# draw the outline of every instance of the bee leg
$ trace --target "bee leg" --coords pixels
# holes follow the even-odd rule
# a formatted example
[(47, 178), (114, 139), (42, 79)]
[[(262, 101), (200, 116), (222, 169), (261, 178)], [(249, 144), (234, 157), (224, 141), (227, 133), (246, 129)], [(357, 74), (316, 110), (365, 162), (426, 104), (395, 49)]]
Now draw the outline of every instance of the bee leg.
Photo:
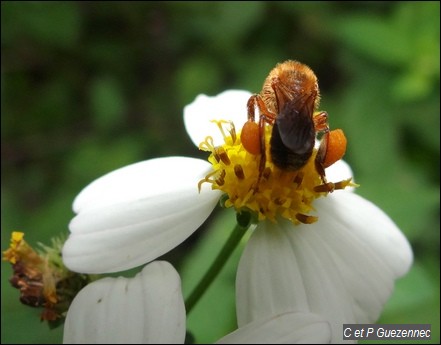
[(258, 103), (257, 100), (259, 96), (260, 95), (254, 94), (249, 98), (249, 99), (247, 103), (247, 111), (248, 121), (256, 122), (255, 121), (255, 107)]
[(329, 132), (327, 132), (323, 135), (315, 160), (315, 165), (316, 169), (320, 176), (323, 184), (315, 187), (314, 190), (317, 192), (325, 192), (329, 193), (334, 191), (335, 187), (334, 183), (330, 182), (327, 182), (324, 163), (328, 152), (329, 136)]
[(259, 126), (260, 146), (261, 150), (260, 151), (261, 157), (260, 155), (259, 170), (259, 174), (257, 182), (254, 191), (256, 192), (260, 183), (265, 167), (266, 163), (266, 155), (265, 134), (265, 116), (261, 115), (259, 119)]
[[(250, 98), (247, 103), (248, 120), (245, 124), (242, 131), (242, 143), (247, 151), (256, 155), (260, 153), (259, 170), (259, 175), (257, 180), (252, 189), (254, 193), (257, 191), (265, 168), (266, 160), (265, 130), (265, 123), (273, 124), (276, 116), (268, 110), (261, 96), (257, 94), (253, 94)], [(255, 124), (255, 117), (256, 105), (259, 111), (259, 123)]]
[(314, 191), (317, 192), (323, 192), (328, 193), (333, 192), (335, 188), (335, 184), (332, 182), (327, 182), (325, 171), (322, 164), (319, 161), (315, 160), (315, 165), (317, 172), (318, 172), (323, 183), (320, 185), (314, 187)]
[(247, 103), (247, 115), (248, 119), (242, 128), (241, 133), (241, 140), (242, 144), (246, 151), (254, 155), (258, 155), (261, 151), (260, 136), (259, 124), (255, 122), (255, 117), (256, 105), (258, 105), (258, 101), (259, 95), (253, 94), (249, 99)]
[(314, 114), (313, 116), (313, 120), (316, 133), (317, 132), (329, 132), (328, 117), (328, 116), (327, 112), (323, 111), (322, 112)]
[(316, 169), (322, 180), (323, 184), (315, 187), (314, 190), (318, 192), (331, 192), (336, 189), (343, 189), (350, 183), (347, 180), (338, 182), (337, 183), (327, 182), (326, 178), (325, 169), (339, 160), (344, 156), (346, 149), (346, 137), (341, 129), (336, 129), (324, 134), (319, 147), (315, 160)]
[[(246, 151), (254, 155), (258, 155), (265, 151), (264, 138), (264, 128), (265, 123), (272, 124), (274, 123), (275, 115), (268, 111), (264, 102), (261, 96), (257, 94), (253, 94), (249, 99), (247, 103), (247, 115), (248, 119), (245, 123), (242, 129), (241, 134), (242, 143)], [(255, 122), (256, 105), (259, 110), (259, 123)], [(264, 145), (260, 145), (262, 141)]]

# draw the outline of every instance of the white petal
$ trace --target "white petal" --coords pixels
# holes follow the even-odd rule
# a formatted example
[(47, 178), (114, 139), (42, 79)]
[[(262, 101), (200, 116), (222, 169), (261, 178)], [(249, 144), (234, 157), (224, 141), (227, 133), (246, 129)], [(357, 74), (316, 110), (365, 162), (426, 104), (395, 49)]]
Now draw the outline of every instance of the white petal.
[[(344, 160), (340, 160), (335, 163), (329, 167), (325, 169), (327, 180), (331, 182), (337, 182), (351, 178), (353, 179), (353, 173), (351, 168), (348, 163), (347, 164)], [(352, 191), (354, 189), (352, 188), (351, 188)], [(349, 190), (350, 189), (345, 189), (345, 190)]]
[(169, 263), (158, 261), (148, 265), (137, 275), (133, 278), (104, 278), (85, 287), (74, 299), (69, 309), (64, 326), (64, 336), (63, 343), (89, 344), (94, 343), (120, 343), (124, 344), (137, 343), (141, 344), (176, 343), (183, 343), (185, 336), (185, 308), (182, 295), (179, 275)]
[(140, 162), (123, 167), (113, 171), (97, 179), (84, 188), (74, 200), (73, 208), (75, 213), (96, 207), (100, 208), (104, 206), (121, 203), (168, 193), (173, 192), (185, 185), (192, 183), (192, 188), (197, 189), (197, 176), (203, 175), (207, 173), (211, 166), (207, 161), (186, 157), (163, 157)]
[(203, 178), (210, 169), (210, 165), (204, 161), (190, 158), (174, 157), (151, 160), (126, 167), (113, 172), (97, 180), (84, 189), (76, 199), (75, 208), (80, 212), (71, 222), (69, 226), (71, 233), (63, 248), (63, 260), (66, 266), (73, 271), (85, 273), (101, 273), (116, 272), (135, 267), (153, 260), (177, 246), (195, 231), (211, 213), (219, 198), (219, 192), (211, 190), (204, 184), (200, 194), (197, 185), (199, 180)]
[(331, 333), (329, 323), (314, 314), (308, 313), (284, 313), (286, 314), (274, 315), (267, 319), (252, 322), (221, 339), (216, 343), (223, 344), (314, 344), (320, 344), (329, 343), (331, 339)]
[(394, 280), (407, 272), (412, 262), (412, 252), (407, 240), (389, 217), (373, 204), (355, 194), (342, 192), (317, 200), (315, 205), (319, 218), (319, 222), (309, 225), (293, 226), (289, 221), (281, 221), (276, 225), (269, 223), (260, 223), (247, 245), (239, 265), (237, 276), (237, 310), (239, 326), (271, 315), (294, 310), (316, 313), (330, 320), (333, 334), (331, 342), (341, 342), (342, 323), (371, 323), (377, 320), (384, 304), (392, 292)]
[(195, 100), (190, 104), (184, 107), (184, 122), (187, 132), (194, 144), (198, 147), (201, 142), (205, 140), (206, 136), (212, 136), (216, 146), (224, 143), (221, 133), (216, 124), (209, 121), (216, 120), (222, 120), (233, 121), (236, 127), (239, 131), (247, 119), (247, 102), (252, 94), (250, 92), (241, 90), (227, 90), (213, 97), (210, 97), (203, 94), (197, 96)]

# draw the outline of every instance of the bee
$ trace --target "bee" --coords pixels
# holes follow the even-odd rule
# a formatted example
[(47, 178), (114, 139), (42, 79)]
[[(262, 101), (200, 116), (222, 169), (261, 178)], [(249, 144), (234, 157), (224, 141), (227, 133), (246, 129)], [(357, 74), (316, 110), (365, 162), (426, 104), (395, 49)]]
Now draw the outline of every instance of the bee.
[[(265, 167), (266, 160), (265, 137), (265, 128), (267, 124), (272, 126), (269, 148), (270, 157), (274, 165), (285, 171), (296, 171), (303, 167), (312, 156), (316, 138), (322, 134), (322, 139), (315, 160), (315, 167), (323, 182), (321, 189), (332, 192), (335, 185), (326, 181), (325, 169), (343, 157), (346, 150), (346, 138), (341, 130), (330, 131), (328, 123), (328, 115), (325, 111), (317, 112), (320, 96), (317, 78), (313, 71), (307, 66), (297, 61), (288, 60), (275, 66), (265, 80), (261, 92), (251, 96), (247, 103), (248, 120), (242, 130), (241, 138), (244, 148), (250, 153), (256, 155), (260, 154), (259, 173), (259, 182)], [(257, 107), (259, 114), (259, 122), (255, 123), (255, 113)]]

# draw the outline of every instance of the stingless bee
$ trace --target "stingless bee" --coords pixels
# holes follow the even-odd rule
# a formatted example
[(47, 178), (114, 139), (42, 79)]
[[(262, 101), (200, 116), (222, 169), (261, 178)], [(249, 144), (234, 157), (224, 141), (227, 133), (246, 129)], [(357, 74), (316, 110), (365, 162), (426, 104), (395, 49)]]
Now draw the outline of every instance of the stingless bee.
[[(326, 112), (316, 112), (318, 108), (320, 97), (317, 78), (312, 70), (308, 66), (296, 61), (289, 60), (277, 65), (271, 71), (265, 80), (261, 92), (251, 96), (247, 103), (248, 119), (242, 130), (241, 139), (244, 147), (249, 153), (260, 156), (258, 184), (264, 170), (267, 157), (265, 146), (265, 124), (272, 125), (272, 130), (269, 145), (270, 158), (274, 165), (284, 171), (296, 171), (303, 167), (312, 156), (316, 138), (319, 134), (323, 134), (315, 160), (315, 167), (324, 185), (318, 186), (317, 190), (330, 192), (334, 190), (335, 185), (326, 181), (325, 169), (343, 157), (346, 150), (346, 139), (342, 130), (329, 131), (328, 116)], [(255, 116), (256, 106), (259, 111), (259, 122), (255, 123)]]

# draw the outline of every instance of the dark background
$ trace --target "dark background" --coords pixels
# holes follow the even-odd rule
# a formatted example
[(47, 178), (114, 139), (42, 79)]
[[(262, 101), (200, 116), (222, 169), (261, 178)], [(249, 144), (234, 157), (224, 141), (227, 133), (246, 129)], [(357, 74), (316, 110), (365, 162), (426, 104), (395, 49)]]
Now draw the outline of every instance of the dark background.
[[(71, 203), (77, 193), (87, 184), (100, 175), (127, 164), (159, 156), (182, 155), (205, 158), (192, 144), (183, 127), (182, 109), (200, 93), (214, 95), (226, 89), (236, 88), (258, 92), (266, 75), (277, 62), (295, 58), (309, 65), (318, 76), (322, 95), (321, 109), (329, 111), (331, 128), (343, 128), (348, 139), (348, 150), (345, 158), (351, 165), (359, 186), (357, 193), (373, 201), (392, 217), (412, 243), (416, 259), (411, 272), (397, 283), (397, 288), (380, 321), (384, 323), (432, 323), (432, 343), (439, 343), (439, 281), (440, 35), (440, 4), (434, 2), (116, 2), (1, 2), (1, 153), (2, 157), (1, 212), (2, 250), (7, 249), (11, 230), (23, 230), (29, 243), (48, 242), (50, 237), (67, 231), (67, 225), (72, 216)], [(39, 311), (23, 307), (18, 300), (18, 291), (9, 287), (10, 265), (2, 263), (2, 343), (61, 342), (61, 329), (51, 332), (38, 319)], [(188, 321), (199, 341), (213, 341), (213, 332), (197, 330), (197, 321)], [(201, 302), (199, 312), (205, 320), (210, 313)]]

